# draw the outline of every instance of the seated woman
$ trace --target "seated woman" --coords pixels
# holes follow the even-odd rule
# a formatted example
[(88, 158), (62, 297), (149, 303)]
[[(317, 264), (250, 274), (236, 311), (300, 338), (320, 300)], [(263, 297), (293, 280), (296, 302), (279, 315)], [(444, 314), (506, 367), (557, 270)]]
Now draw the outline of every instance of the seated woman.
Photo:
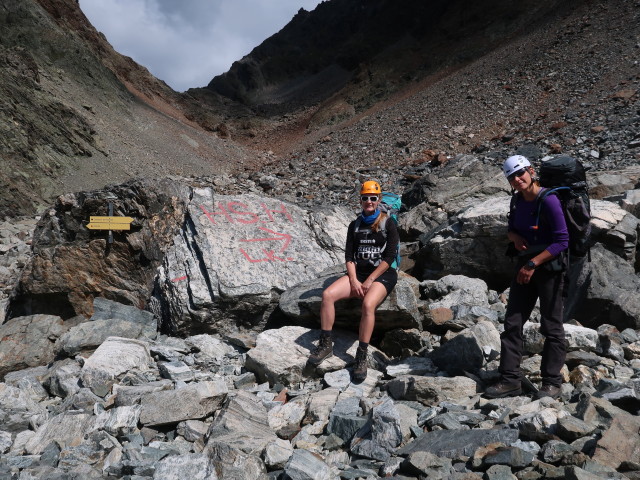
[(375, 323), (375, 312), (377, 308), (396, 285), (398, 276), (397, 271), (390, 266), (395, 258), (399, 242), (399, 236), (395, 222), (379, 209), (382, 191), (380, 185), (374, 181), (366, 181), (360, 189), (362, 212), (349, 226), (346, 240), (345, 255), (347, 274), (334, 282), (323, 292), (320, 315), (321, 319), (321, 334), (318, 346), (313, 351), (308, 360), (309, 364), (316, 366), (333, 354), (333, 344), (331, 333), (335, 318), (335, 301), (356, 297), (362, 299), (362, 310), (359, 328), (359, 345), (357, 349), (353, 374), (353, 381), (362, 382), (367, 376), (367, 351)]

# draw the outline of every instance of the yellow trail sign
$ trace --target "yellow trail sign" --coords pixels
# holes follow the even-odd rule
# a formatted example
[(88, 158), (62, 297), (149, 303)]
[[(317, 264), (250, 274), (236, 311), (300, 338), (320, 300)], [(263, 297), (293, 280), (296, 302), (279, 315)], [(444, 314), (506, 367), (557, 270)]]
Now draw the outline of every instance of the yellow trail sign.
[(95, 230), (130, 230), (130, 224), (135, 220), (131, 217), (107, 216), (90, 216), (90, 222), (87, 226), (88, 229)]

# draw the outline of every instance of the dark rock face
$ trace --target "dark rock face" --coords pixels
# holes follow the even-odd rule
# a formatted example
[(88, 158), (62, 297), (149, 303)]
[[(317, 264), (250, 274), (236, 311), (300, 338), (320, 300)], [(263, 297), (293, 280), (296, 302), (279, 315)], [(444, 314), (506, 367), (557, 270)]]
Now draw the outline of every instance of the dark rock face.
[(495, 0), (481, 4), (466, 0), (425, 2), (417, 0), (405, 2), (401, 6), (390, 0), (360, 1), (322, 2), (312, 13), (301, 9), (288, 25), (264, 42), (241, 60), (234, 63), (229, 72), (214, 78), (207, 88), (227, 97), (269, 110), (279, 110), (311, 105), (325, 99), (338, 90), (349, 91), (354, 98), (360, 97), (356, 110), (367, 106), (366, 93), (369, 89), (380, 100), (402, 85), (442, 68), (458, 65), (479, 57), (519, 31), (526, 25), (547, 15), (557, 14), (562, 2), (551, 0), (543, 2), (510, 2)]
[(615, 326), (621, 330), (626, 328), (639, 329), (640, 300), (638, 293), (640, 286), (640, 280), (634, 271), (633, 266), (623, 260), (618, 256), (598, 245), (592, 252), (593, 265), (589, 265), (590, 273), (587, 279), (588, 283), (585, 297), (581, 304), (576, 308), (576, 318), (579, 318), (584, 325), (595, 327), (607, 323)]
[(43, 365), (53, 360), (55, 355), (53, 342), (68, 329), (60, 317), (52, 315), (35, 315), (15, 318), (0, 326), (0, 336), (3, 340), (0, 344), (0, 379), (7, 373), (16, 370)]
[[(92, 312), (93, 297), (103, 297), (140, 308), (145, 306), (159, 265), (163, 257), (163, 249), (172, 242), (173, 236), (181, 226), (184, 216), (182, 199), (188, 196), (187, 186), (171, 179), (159, 181), (135, 181), (103, 190), (59, 197), (55, 205), (41, 220), (34, 235), (32, 260), (23, 271), (13, 299), (9, 306), (10, 317), (43, 312), (56, 312), (65, 319), (80, 314), (89, 317)], [(106, 231), (90, 231), (85, 226), (91, 216), (108, 216), (108, 203), (113, 202), (115, 216), (130, 216), (136, 219), (127, 234), (114, 232), (115, 243), (108, 244)]]
[[(69, 42), (44, 11), (31, 2), (8, 2), (3, 8), (2, 17), (3, 31), (0, 52), (0, 97), (12, 100), (3, 104), (3, 115), (15, 120), (7, 123), (0, 137), (0, 147), (3, 152), (0, 162), (0, 189), (7, 193), (0, 195), (0, 215), (10, 215), (31, 210), (42, 205), (46, 191), (59, 187), (55, 179), (65, 161), (64, 156), (88, 157), (97, 146), (93, 128), (85, 117), (43, 90), (43, 82), (48, 73), (41, 65), (46, 62), (52, 62), (59, 68), (70, 68), (74, 62), (84, 63), (85, 67), (106, 91), (113, 92), (116, 98), (118, 88), (113, 82), (106, 69), (95, 59), (88, 61), (89, 53), (85, 47), (79, 43), (74, 46), (79, 50), (71, 55)], [(50, 34), (45, 37), (42, 33), (45, 29)], [(41, 38), (50, 38), (48, 43)]]

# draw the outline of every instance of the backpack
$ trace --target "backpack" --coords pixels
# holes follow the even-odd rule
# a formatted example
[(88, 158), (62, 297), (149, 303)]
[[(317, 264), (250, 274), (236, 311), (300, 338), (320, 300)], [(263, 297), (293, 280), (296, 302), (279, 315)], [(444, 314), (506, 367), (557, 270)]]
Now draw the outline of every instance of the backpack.
[(543, 161), (539, 170), (540, 180), (540, 186), (547, 188), (538, 199), (536, 226), (538, 225), (543, 202), (547, 195), (554, 194), (559, 198), (565, 218), (569, 235), (569, 256), (581, 257), (590, 254), (591, 236), (591, 214), (586, 175), (587, 168), (578, 160), (566, 155), (560, 155), (547, 160)]
[[(388, 217), (382, 220), (379, 226), (386, 240), (387, 233), (386, 226), (386, 222), (390, 219), (395, 222), (396, 226), (398, 225), (398, 214), (402, 205), (401, 197), (395, 193), (387, 192), (382, 192), (381, 202), (379, 207), (382, 212), (388, 215)], [(401, 261), (400, 247), (399, 242), (395, 258), (390, 267), (396, 270), (399, 270)], [(358, 233), (361, 222), (361, 218), (357, 217), (354, 228), (354, 234)]]

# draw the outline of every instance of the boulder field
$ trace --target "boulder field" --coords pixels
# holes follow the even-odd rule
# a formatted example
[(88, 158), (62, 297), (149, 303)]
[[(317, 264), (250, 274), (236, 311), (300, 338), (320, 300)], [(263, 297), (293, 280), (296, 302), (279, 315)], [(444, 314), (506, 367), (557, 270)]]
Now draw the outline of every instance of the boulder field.
[[(532, 400), (540, 381), (541, 338), (537, 308), (524, 328), (527, 390), (523, 396), (487, 401), (481, 394), (496, 378), (511, 263), (503, 256), (509, 196), (492, 168), (470, 156), (459, 156), (411, 186), (399, 222), (404, 257), (398, 286), (379, 308), (366, 380), (353, 384), (350, 372), (357, 344), (358, 301), (338, 303), (334, 355), (314, 369), (305, 362), (317, 340), (321, 290), (344, 271), (343, 244), (354, 211), (345, 207), (306, 208), (250, 190), (241, 195), (225, 195), (215, 183), (202, 179), (137, 180), (101, 190), (62, 196), (39, 220), (35, 231), (22, 234), (4, 227), (1, 235), (4, 320), (0, 329), (0, 478), (222, 478), (294, 479), (377, 478), (640, 478), (639, 393), (640, 352), (637, 189), (619, 190), (604, 173), (592, 176), (597, 197), (592, 202), (594, 241), (589, 261), (575, 262), (571, 272), (575, 280), (565, 327), (568, 348), (560, 399)], [(112, 244), (106, 232), (86, 229), (90, 216), (107, 215), (110, 202), (115, 215), (133, 217), (130, 231), (114, 231)], [(638, 186), (636, 173), (618, 172), (632, 186)]]

